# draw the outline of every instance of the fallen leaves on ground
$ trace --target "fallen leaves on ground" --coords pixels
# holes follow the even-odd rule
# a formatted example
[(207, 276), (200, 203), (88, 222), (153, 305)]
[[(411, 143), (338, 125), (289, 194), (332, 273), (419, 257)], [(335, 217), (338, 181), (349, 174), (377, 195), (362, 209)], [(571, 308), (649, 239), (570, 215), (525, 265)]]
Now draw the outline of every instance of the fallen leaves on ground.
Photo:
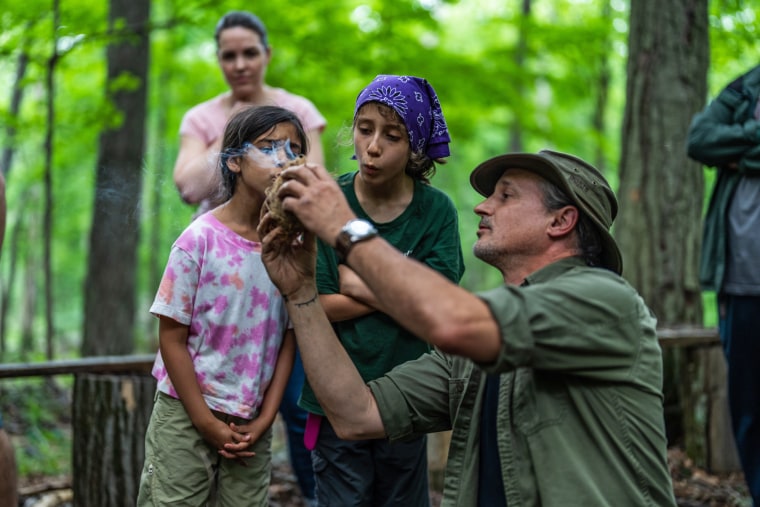
[[(695, 465), (691, 459), (680, 449), (675, 447), (668, 450), (668, 460), (678, 507), (752, 507), (742, 473), (720, 474), (711, 474)], [(22, 477), (20, 487), (21, 504), (30, 507), (65, 507), (70, 505), (71, 497), (65, 491), (70, 491), (71, 485), (70, 477)], [(273, 467), (272, 482), (270, 488), (270, 507), (305, 507), (304, 502), (294, 476), (286, 460), (276, 460)], [(440, 492), (431, 491), (431, 507), (440, 506), (441, 498)], [(54, 497), (60, 499), (60, 503), (51, 503)]]

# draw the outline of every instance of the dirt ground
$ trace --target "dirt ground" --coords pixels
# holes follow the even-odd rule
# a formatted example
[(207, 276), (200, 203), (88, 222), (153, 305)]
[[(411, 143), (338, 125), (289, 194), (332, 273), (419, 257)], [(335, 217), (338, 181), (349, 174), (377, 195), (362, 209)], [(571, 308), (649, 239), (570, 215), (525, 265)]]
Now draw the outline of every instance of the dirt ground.
[[(668, 450), (668, 459), (676, 498), (679, 507), (752, 507), (743, 477), (740, 473), (716, 475), (699, 468), (677, 446)], [(270, 490), (270, 507), (299, 507), (304, 506), (297, 483), (290, 467), (285, 440), (285, 428), (279, 416), (274, 426), (273, 443), (273, 472)], [(21, 477), (19, 482), (20, 502), (18, 507), (70, 507), (72, 503), (71, 478), (67, 476), (36, 476)], [(49, 401), (47, 409), (60, 412), (58, 419), (63, 434), (70, 434), (69, 406), (70, 401), (61, 391), (59, 395), (47, 393), (44, 398)], [(15, 428), (18, 435), (25, 429), (18, 422), (21, 418), (14, 416), (13, 401), (10, 396), (0, 396), (0, 404), (7, 429)], [(440, 492), (431, 490), (431, 507), (439, 507), (441, 502)], [(18, 396), (36, 395), (23, 391)]]
[(671, 448), (668, 452), (668, 459), (676, 497), (679, 507), (753, 507), (742, 473), (736, 473), (725, 475), (712, 475), (694, 465), (681, 449)]
[[(668, 460), (678, 507), (752, 507), (743, 477), (740, 473), (718, 475), (712, 474), (696, 466), (680, 448), (673, 447), (668, 450)], [(306, 507), (289, 463), (284, 424), (278, 416), (274, 426), (272, 450), (273, 462), (273, 473), (270, 488), (270, 507)], [(65, 476), (28, 476), (20, 478), (19, 485), (20, 501), (18, 507), (72, 507), (71, 477)], [(439, 507), (441, 503), (441, 495), (439, 491), (431, 490), (431, 507)]]
[[(752, 507), (741, 473), (723, 476), (712, 475), (694, 466), (679, 448), (671, 448), (669, 452), (669, 461), (678, 507)], [(21, 501), (19, 507), (71, 507), (70, 479), (66, 477), (37, 477), (23, 479), (21, 485)], [(305, 507), (299, 489), (284, 452), (275, 452), (272, 482), (270, 488), (270, 507)], [(439, 507), (441, 500), (440, 492), (431, 491), (431, 507)]]

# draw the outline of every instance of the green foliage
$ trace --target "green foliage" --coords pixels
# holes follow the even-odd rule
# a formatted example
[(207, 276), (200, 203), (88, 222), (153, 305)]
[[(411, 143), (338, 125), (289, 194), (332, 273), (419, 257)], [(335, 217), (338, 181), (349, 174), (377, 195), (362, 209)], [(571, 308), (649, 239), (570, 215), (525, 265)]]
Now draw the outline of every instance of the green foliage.
[[(439, 168), (433, 183), (447, 191), (458, 205), (467, 270), (462, 284), (475, 291), (501, 281), (495, 270), (474, 259), (470, 251), (478, 218), (471, 211), (480, 199), (465, 183), (471, 170), (478, 162), (509, 149), (511, 130), (519, 130), (525, 151), (553, 148), (592, 158), (599, 152), (608, 177), (615, 183), (625, 89), (627, 2), (594, 0), (533, 1), (531, 17), (523, 18), (519, 2), (475, 0), (447, 1), (400, 0), (395, 2), (343, 0), (301, 2), (295, 9), (290, 1), (276, 0), (255, 8), (268, 27), (273, 56), (266, 81), (311, 98), (329, 121), (323, 139), (328, 166), (336, 173), (352, 170), (351, 148), (339, 142), (340, 132), (350, 123), (357, 92), (378, 73), (409, 73), (426, 77), (437, 90), (453, 137), (451, 160)], [(14, 162), (8, 174), (8, 228), (0, 269), (3, 280), (16, 273), (6, 304), (11, 318), (6, 338), (10, 357), (19, 349), (22, 315), (32, 310), (37, 334), (44, 328), (42, 245), (44, 136), (47, 122), (46, 76), (56, 47), (54, 86), (52, 289), (55, 330), (60, 351), (75, 350), (82, 322), (83, 294), (99, 134), (119, 122), (126, 112), (113, 110), (105, 91), (106, 48), (109, 41), (107, 0), (60, 0), (59, 26), (53, 27), (50, 1), (33, 0), (7, 3), (0, 17), (0, 120), (0, 145), (14, 148)], [(216, 64), (213, 30), (218, 19), (227, 11), (246, 7), (231, 0), (154, 0), (152, 4), (148, 131), (143, 194), (134, 199), (143, 224), (140, 252), (138, 350), (154, 346), (155, 321), (146, 312), (172, 242), (189, 221), (193, 211), (180, 200), (171, 178), (182, 116), (190, 107), (228, 89)], [(710, 79), (712, 95), (731, 78), (756, 62), (758, 7), (735, 0), (715, 0), (710, 5), (712, 60)], [(10, 114), (11, 92), (15, 83), (18, 58), (23, 53), (29, 57), (19, 115)], [(610, 73), (601, 131), (592, 124), (604, 74)], [(125, 75), (118, 85), (130, 88), (140, 84)], [(31, 302), (27, 301), (29, 279), (38, 288)], [(8, 137), (5, 126), (14, 126), (16, 136)], [(8, 242), (18, 230), (18, 243)]]
[(711, 97), (718, 93), (733, 78), (745, 72), (748, 68), (757, 64), (757, 56), (760, 52), (760, 6), (755, 2), (749, 2), (741, 0), (713, 0), (710, 4), (709, 20), (711, 33), (711, 69), (708, 80), (711, 92)]
[[(522, 18), (519, 2), (496, 0), (394, 0), (316, 0), (298, 3), (275, 0), (253, 7), (268, 26), (273, 55), (266, 81), (312, 99), (329, 122), (323, 138), (328, 167), (336, 173), (355, 169), (350, 147), (339, 141), (341, 130), (350, 125), (356, 93), (378, 73), (408, 73), (426, 77), (438, 92), (453, 140), (450, 162), (439, 166), (433, 183), (446, 191), (457, 204), (467, 267), (462, 285), (477, 290), (501, 283), (500, 273), (471, 256), (478, 219), (472, 210), (481, 198), (466, 184), (470, 170), (486, 158), (509, 150), (510, 128), (520, 130), (525, 151), (553, 148), (592, 158), (599, 149), (607, 176), (616, 185), (625, 84), (628, 2), (596, 0), (533, 1), (531, 18)], [(104, 129), (116, 125), (127, 112), (116, 111), (105, 95), (106, 49), (109, 42), (107, 0), (60, 0), (59, 24), (54, 28), (50, 0), (3, 3), (0, 25), (0, 146), (14, 149), (14, 162), (7, 175), (8, 228), (0, 264), (2, 286), (14, 277), (8, 298), (2, 302), (9, 314), (4, 361), (18, 361), (25, 314), (30, 313), (35, 352), (29, 360), (43, 360), (45, 319), (42, 250), (44, 138), (48, 121), (46, 79), (50, 62), (55, 61), (54, 87), (52, 289), (57, 354), (75, 355), (79, 345), (99, 136)], [(147, 312), (171, 244), (189, 221), (194, 210), (180, 200), (172, 179), (181, 117), (190, 107), (228, 89), (215, 61), (214, 25), (226, 11), (248, 7), (233, 0), (153, 0), (148, 119), (143, 195), (135, 197), (135, 210), (141, 214), (142, 234), (139, 256), (137, 351), (154, 350), (156, 322)], [(61, 473), (67, 468), (71, 438), (55, 429), (69, 408), (43, 389), (31, 390), (3, 382), (0, 406), (7, 422), (25, 421), (16, 432), (20, 472)], [(714, 96), (728, 81), (756, 63), (760, 42), (757, 31), (760, 7), (740, 0), (714, 0), (710, 5), (711, 44), (710, 96)], [(10, 107), (19, 58), (24, 53), (30, 60), (22, 81), (23, 98), (18, 116), (11, 114)], [(610, 72), (602, 130), (591, 124), (605, 71)], [(714, 294), (705, 294), (705, 323), (716, 324)], [(118, 85), (130, 88), (139, 84), (125, 75)], [(524, 37), (524, 59), (519, 63), (521, 32)], [(706, 189), (710, 189), (712, 171), (707, 171)], [(6, 127), (16, 128), (12, 137)]]
[(71, 439), (70, 430), (66, 430), (59, 427), (54, 427), (43, 429), (32, 427), (29, 433), (20, 439), (14, 439), (14, 446), (16, 450), (16, 457), (19, 476), (54, 476), (70, 473)]
[(20, 476), (43, 475), (60, 475), (70, 472), (71, 441), (70, 418), (70, 401), (68, 397), (71, 381), (67, 379), (59, 384), (49, 381), (23, 379), (25, 380), (5, 381), (0, 387), (0, 406), (6, 427), (13, 441), (18, 469)]

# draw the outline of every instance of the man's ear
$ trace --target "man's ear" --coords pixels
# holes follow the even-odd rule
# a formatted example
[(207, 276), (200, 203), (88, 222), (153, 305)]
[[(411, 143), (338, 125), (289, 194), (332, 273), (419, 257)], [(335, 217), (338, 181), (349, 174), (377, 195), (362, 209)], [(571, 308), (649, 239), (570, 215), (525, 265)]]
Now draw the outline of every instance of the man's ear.
[(549, 234), (551, 237), (558, 238), (569, 234), (574, 228), (578, 221), (579, 215), (578, 209), (574, 206), (568, 205), (557, 210), (553, 211), (553, 219), (549, 227)]

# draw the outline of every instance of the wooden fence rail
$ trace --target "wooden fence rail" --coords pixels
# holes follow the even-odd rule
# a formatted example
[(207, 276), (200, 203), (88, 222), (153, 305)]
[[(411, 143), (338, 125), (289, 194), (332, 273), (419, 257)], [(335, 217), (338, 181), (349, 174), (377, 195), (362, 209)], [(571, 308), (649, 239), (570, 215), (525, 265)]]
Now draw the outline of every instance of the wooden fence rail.
[(687, 453), (697, 465), (710, 471), (722, 473), (740, 471), (740, 465), (733, 437), (727, 399), (727, 388), (725, 360), (717, 328), (679, 327), (658, 329), (658, 339), (665, 353), (676, 352), (680, 370), (678, 379), (680, 410), (683, 423), (684, 444)]
[[(99, 356), (43, 362), (17, 363), (0, 363), (0, 378), (14, 378), (38, 376), (49, 376), (82, 373), (149, 373), (155, 358), (155, 354), (139, 354), (141, 355)], [(717, 329), (713, 328), (680, 327), (658, 329), (659, 342), (663, 348), (678, 347), (708, 347), (720, 345)]]
[(144, 438), (151, 412), (156, 383), (150, 372), (156, 355), (101, 356), (33, 363), (0, 364), (0, 379), (74, 374), (74, 382), (71, 407), (72, 415), (72, 477), (73, 503), (74, 507), (120, 507), (126, 505), (135, 505), (144, 457)]
[(0, 364), (0, 378), (14, 378), (38, 376), (49, 376), (82, 373), (150, 373), (156, 354), (146, 354), (144, 355), (107, 356), (98, 356), (75, 359), (57, 360), (45, 362), (15, 363)]
[(663, 348), (668, 347), (679, 347), (716, 346), (720, 344), (720, 340), (717, 328), (710, 328), (679, 326), (681, 327), (662, 328), (658, 329), (657, 332), (660, 344)]

